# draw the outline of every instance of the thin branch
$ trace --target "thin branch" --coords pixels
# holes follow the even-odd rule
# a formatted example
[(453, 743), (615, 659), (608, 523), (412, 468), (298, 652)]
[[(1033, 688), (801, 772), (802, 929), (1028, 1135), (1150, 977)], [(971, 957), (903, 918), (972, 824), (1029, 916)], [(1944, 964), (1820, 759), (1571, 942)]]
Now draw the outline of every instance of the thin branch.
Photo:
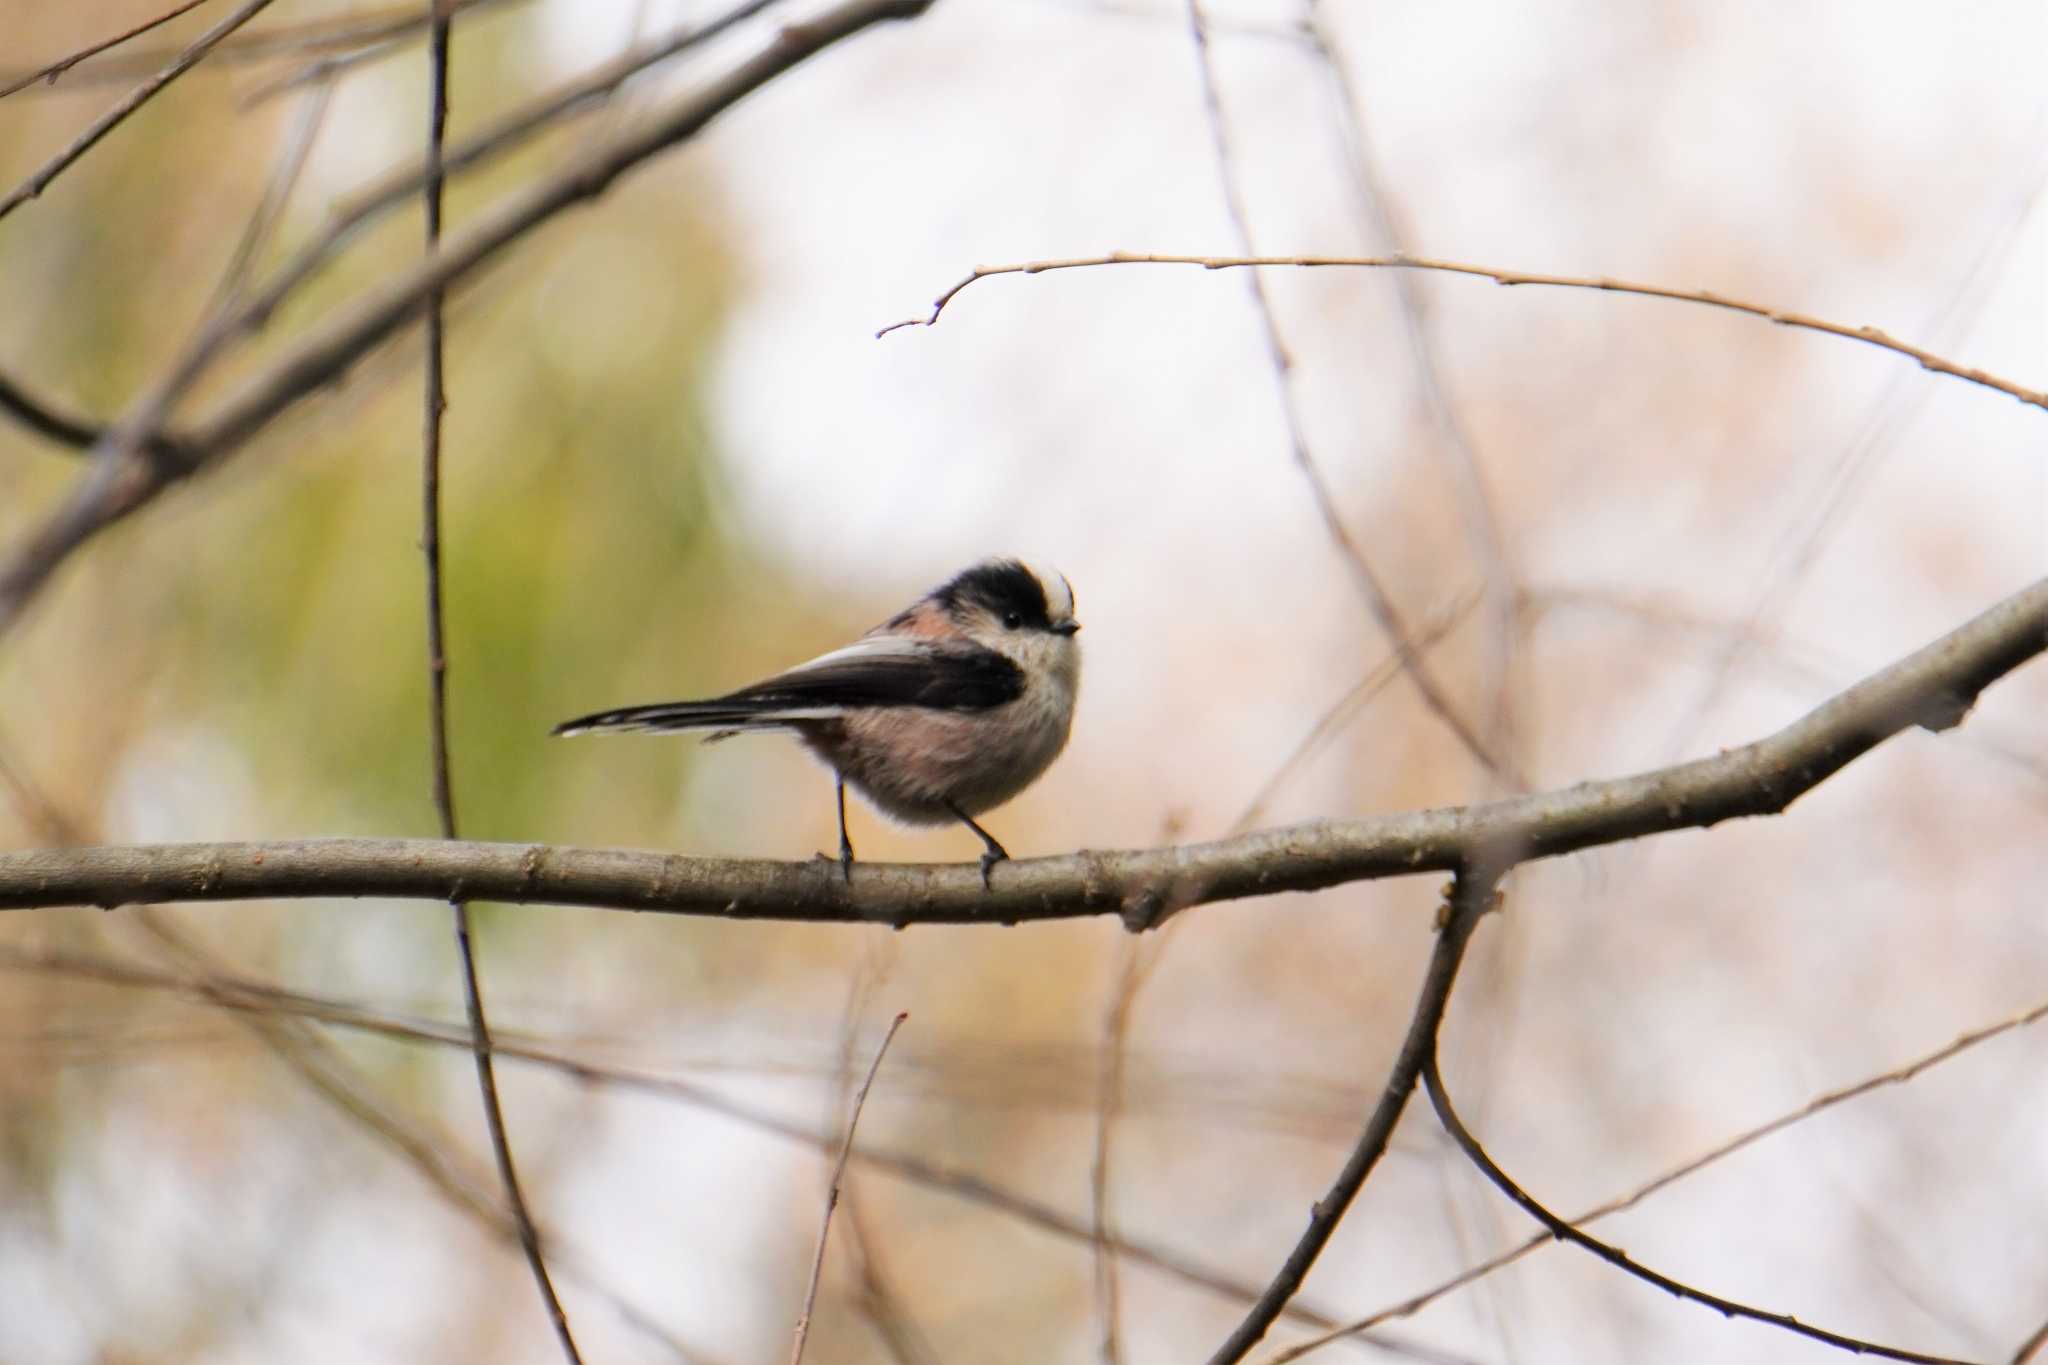
[(170, 10), (121, 33), (83, 48), (53, 63), (0, 86), (0, 99), (40, 81), (47, 81), (54, 84), (58, 77), (78, 63), (150, 31), (196, 8), (209, 0), (185, 0)]
[[(1263, 817), (1270, 802), (1295, 774), (1331, 741), (1401, 672), (1401, 661), (1397, 654), (1382, 660), (1322, 712), (1280, 764), (1265, 779), (1230, 826), (1233, 833), (1250, 829)], [(1413, 641), (1417, 649), (1427, 652), (1452, 632), (1483, 596), (1481, 591), (1469, 591), (1422, 622)]]
[(1208, 256), (1117, 252), (1095, 257), (1052, 259), (976, 268), (938, 297), (926, 317), (905, 319), (879, 329), (877, 337), (904, 327), (932, 326), (955, 297), (980, 279), (1009, 274), (1034, 275), (1053, 271), (1133, 264), (1189, 265), (1209, 270), (1267, 267), (1392, 269), (1434, 271), (1489, 279), (1502, 286), (1542, 286), (1601, 291), (1701, 304), (1763, 319), (1782, 326), (1836, 336), (1872, 345), (1911, 358), (1926, 370), (1992, 389), (2032, 406), (2048, 409), (2048, 390), (2033, 389), (1976, 368), (1966, 367), (1896, 338), (1873, 326), (1853, 326), (1749, 302), (1706, 290), (1688, 290), (1605, 277), (1581, 277), (1516, 271), (1452, 261), (1405, 256)]
[[(1754, 651), (1777, 634), (1784, 615), (1830, 541), (1849, 523), (1848, 512), (1894, 446), (1894, 439), (1933, 396), (1932, 386), (1909, 384), (1910, 372), (1895, 370), (1865, 414), (1858, 432), (1837, 456), (1817, 489), (1817, 505), (1784, 524), (1738, 628), (1729, 634), (1710, 665), (1700, 690), (1660, 752), (1684, 752), (1692, 743), (1740, 670), (1746, 667)], [(1958, 284), (1918, 326), (1932, 344), (1956, 344), (1968, 337), (1983, 306), (1994, 296), (2004, 263), (2048, 185), (2048, 158), (2036, 170), (2031, 188), (2017, 199), (1978, 250)]]
[[(1511, 750), (1514, 743), (1517, 646), (1515, 602), (1519, 589), (1519, 573), (1505, 533), (1477, 441), (1452, 390), (1431, 324), (1420, 277), (1398, 270), (1390, 275), (1419, 393), (1434, 422), (1448, 457), (1470, 536), (1481, 564), (1494, 627), (1489, 684), (1494, 700), (1487, 736), (1490, 748)], [(1354, 201), (1364, 222), (1364, 248), (1406, 255), (1410, 242), (1393, 195), (1374, 152), (1362, 97), (1335, 34), (1324, 17), (1322, 0), (1303, 0), (1302, 28), (1310, 48), (1327, 75), (1339, 116)]]
[[(230, 63), (251, 64), (296, 51), (341, 51), (403, 37), (418, 38), (430, 25), (429, 13), (419, 3), (357, 11), (294, 24), (273, 25), (263, 31), (228, 38), (217, 47), (208, 68)], [(177, 55), (171, 50), (148, 50), (112, 55), (72, 74), (65, 87), (130, 80), (153, 71)], [(473, 9), (531, 0), (454, 0), (446, 6), (453, 15)], [(11, 77), (16, 83), (27, 84), (41, 77), (41, 72)]]
[[(175, 974), (98, 955), (16, 949), (0, 944), (0, 963), (14, 969), (56, 972), (123, 988), (163, 990), (242, 1019), (270, 1050), (319, 1097), (383, 1144), (451, 1206), (495, 1238), (516, 1246), (520, 1235), (513, 1219), (494, 1197), (491, 1180), (461, 1159), (461, 1146), (442, 1128), (405, 1114), (383, 1100), (374, 1085), (311, 1024), (351, 1028), (403, 1041), (470, 1050), (466, 1029), (432, 1032), (334, 1002), (302, 995), (230, 971), (146, 907), (136, 922), (186, 962), (189, 972)], [(684, 1362), (704, 1359), (706, 1353), (679, 1340), (672, 1331), (557, 1249), (557, 1264), (567, 1261), (566, 1275), (606, 1302), (631, 1327)]]
[(448, 290), (525, 235), (572, 206), (597, 198), (622, 176), (659, 153), (694, 136), (734, 103), (808, 59), (878, 22), (915, 18), (929, 8), (931, 0), (850, 0), (804, 23), (782, 27), (756, 54), (666, 105), (645, 122), (511, 195), (443, 242), (440, 249), (297, 339), (229, 396), (185, 443), (191, 459), (178, 464), (122, 457), (136, 446), (145, 450), (176, 399), (194, 384), (226, 336), (259, 314), (244, 310), (135, 405), (101, 446), (102, 458), (66, 501), (0, 569), (0, 632), (17, 620), (28, 602), (71, 553), (97, 533), (147, 504), (178, 479), (229, 456), (292, 405), (340, 377), (381, 342), (419, 316), (429, 295)]
[(302, 105), (262, 195), (233, 251), (208, 311), (209, 319), (226, 311), (241, 298), (254, 266), (271, 240), (323, 129), (336, 90), (333, 81), (316, 83)]
[[(1102, 1062), (1097, 1089), (1097, 1110), (1090, 1175), (1090, 1214), (1093, 1239), (1092, 1265), (1096, 1311), (1100, 1320), (1099, 1357), (1104, 1365), (1121, 1365), (1123, 1355), (1120, 1331), (1121, 1289), (1117, 1258), (1112, 1246), (1116, 1236), (1111, 1197), (1115, 1126), (1123, 1104), (1131, 1017), (1143, 985), (1150, 974), (1140, 956), (1143, 940), (1125, 939), (1120, 948), (1117, 981), (1103, 1019)], [(1170, 930), (1154, 941), (1162, 946), (1170, 937)]]
[(1913, 726), (1939, 732), (1960, 723), (1984, 687), (2048, 648), (2048, 579), (2043, 579), (1837, 695), (1771, 736), (1706, 758), (1639, 774), (1466, 806), (1306, 824), (1190, 845), (1007, 861), (986, 890), (975, 865), (859, 864), (850, 881), (819, 861), (775, 862), (512, 844), (364, 839), (116, 847), (0, 852), (0, 908), (367, 895), (445, 900), (463, 897), (688, 913), (729, 918), (887, 924), (997, 924), (1117, 913), (1131, 930), (1148, 929), (1185, 906), (1482, 864), (1502, 866), (1739, 817), (1776, 814), (1876, 745)]
[(219, 42), (268, 7), (272, 0), (251, 0), (189, 45), (168, 65), (133, 90), (12, 191), (0, 199), (0, 220), (21, 204), (39, 196), (61, 174), (129, 116), (202, 59)]
[[(12, 415), (21, 425), (51, 441), (78, 453), (87, 452), (108, 435), (108, 428), (83, 417), (62, 411), (45, 401), (34, 397), (5, 375), (0, 373), (0, 410)], [(149, 437), (145, 448), (153, 461), (182, 467), (191, 465), (191, 455), (182, 437), (169, 432), (161, 432)]]
[(238, 108), (249, 110), (306, 85), (335, 83), (356, 68), (371, 65), (403, 52), (413, 39), (408, 35), (318, 58), (239, 93)]
[[(471, 1044), (465, 1028), (428, 1021), (405, 1021), (340, 1001), (264, 987), (241, 979), (208, 983), (222, 989), (210, 991), (187, 979), (69, 950), (19, 947), (0, 942), (0, 965), (64, 973), (119, 985), (176, 992), (215, 1007), (230, 1010), (291, 1013), (329, 1025), (410, 1043), (469, 1051)], [(534, 1044), (498, 1039), (493, 1046), (496, 1056), (524, 1061), (555, 1072), (580, 1085), (606, 1086), (685, 1104), (762, 1132), (821, 1151), (833, 1150), (839, 1135), (815, 1131), (683, 1079), (589, 1062)], [(975, 1174), (931, 1162), (922, 1155), (867, 1148), (854, 1151), (850, 1163), (979, 1206), (1084, 1248), (1092, 1242), (1089, 1226), (1046, 1203)], [(1259, 1288), (1197, 1263), (1168, 1248), (1133, 1240), (1118, 1240), (1114, 1250), (1129, 1261), (1236, 1303), (1250, 1303)], [(1392, 1336), (1368, 1335), (1350, 1342), (1372, 1349), (1456, 1365), (1459, 1358)], [(1285, 1310), (1289, 1319), (1327, 1331), (1335, 1320), (1296, 1301)]]
[(1261, 1297), (1210, 1359), (1209, 1365), (1235, 1365), (1256, 1345), (1300, 1287), (1383, 1152), (1415, 1087), (1420, 1069), (1435, 1052), (1436, 1040), (1466, 948), (1483, 915), (1494, 907), (1500, 869), (1460, 869), (1441, 906), (1439, 932), (1408, 1029), (1385, 1086), (1351, 1154), (1325, 1196), (1312, 1207), (1308, 1226)]
[[(453, 840), (459, 836), (450, 770), (442, 567), (440, 473), (445, 409), (443, 292), (434, 290), (426, 299), (422, 453), (422, 514), (432, 795), (442, 839)], [(497, 1087), (490, 1033), (473, 946), (473, 928), (468, 902), (458, 895), (449, 900), (478, 1087), (494, 1160), (523, 1252), (564, 1357), (572, 1365), (581, 1365), (581, 1356), (543, 1255), (540, 1239), (519, 1180)], [(438, 248), (442, 229), (444, 177), (441, 161), (447, 123), (451, 19), (444, 0), (434, 0), (429, 31), (429, 103), (424, 202), (425, 248), (429, 256)]]
[[(1453, 704), (1424, 661), (1390, 592), (1345, 524), (1332, 491), (1312, 451), (1293, 380), (1293, 365), (1260, 271), (1248, 271), (1245, 275), (1260, 325), (1293, 459), (1303, 476), (1328, 537), (1346, 565), (1366, 607), (1393, 644), (1426, 707), (1435, 714), (1482, 767), (1512, 788), (1524, 785), (1506, 761), (1486, 744)], [(1201, 0), (1185, 0), (1207, 119), (1226, 208), (1241, 252), (1248, 256), (1254, 251), (1248, 210), (1235, 173), (1235, 159)]]
[(842, 1181), (853, 1145), (856, 1130), (867, 1097), (889, 1045), (908, 1016), (907, 1012), (899, 1012), (893, 1018), (866, 1074), (853, 1099), (845, 1133), (832, 1171), (803, 1306), (795, 1327), (791, 1365), (800, 1365), (820, 1284), (833, 1214), (839, 1201)]
[[(1623, 1195), (1593, 1207), (1568, 1220), (1582, 1228), (1636, 1206), (1665, 1189), (1761, 1141), (1835, 1107), (1888, 1086), (1902, 1084), (1990, 1040), (2048, 1018), (2048, 1001), (2001, 1021), (1963, 1034), (1945, 1045), (1894, 1068), (1818, 1096), (1800, 1107), (1754, 1126), (1664, 1172)], [(1366, 1330), (1414, 1313), (1447, 1294), (1471, 1284), (1557, 1241), (1543, 1232), (1416, 1295), (1354, 1321), (1332, 1333), (1297, 1344), (1271, 1358), (1264, 1365), (1282, 1365), (1301, 1358), (1355, 1330)]]
[(60, 411), (50, 404), (31, 395), (6, 375), (0, 373), (0, 408), (14, 417), (21, 425), (53, 442), (80, 450), (88, 449), (104, 435), (105, 429), (84, 418)]
[(1788, 1315), (1760, 1309), (1704, 1292), (1635, 1262), (1624, 1252), (1594, 1238), (1548, 1211), (1507, 1175), (1459, 1120), (1444, 1087), (1433, 1050), (1423, 1065), (1422, 1080), (1436, 1113), (1449, 1135), (1487, 1178), (1558, 1240), (1571, 1241), (1619, 1269), (1679, 1297), (1713, 1308), (1725, 1317), (1739, 1317), (1777, 1327), (1812, 1340), (1857, 1354), (1927, 1365), (1968, 1365), (1950, 1357), (1913, 1352), (1807, 1325)]

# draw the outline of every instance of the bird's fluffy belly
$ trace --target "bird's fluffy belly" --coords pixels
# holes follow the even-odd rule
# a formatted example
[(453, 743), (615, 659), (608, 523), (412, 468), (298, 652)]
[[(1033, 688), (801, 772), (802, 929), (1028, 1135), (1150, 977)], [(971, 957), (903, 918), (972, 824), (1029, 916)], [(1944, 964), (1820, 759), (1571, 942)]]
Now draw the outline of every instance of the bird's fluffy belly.
[(802, 726), (804, 741), (877, 808), (906, 824), (939, 824), (954, 818), (948, 802), (972, 816), (1003, 803), (1040, 776), (1064, 747), (1071, 716), (1028, 695), (1002, 707), (1004, 725), (988, 712), (955, 712), (923, 708), (876, 708), (851, 711), (838, 719)]

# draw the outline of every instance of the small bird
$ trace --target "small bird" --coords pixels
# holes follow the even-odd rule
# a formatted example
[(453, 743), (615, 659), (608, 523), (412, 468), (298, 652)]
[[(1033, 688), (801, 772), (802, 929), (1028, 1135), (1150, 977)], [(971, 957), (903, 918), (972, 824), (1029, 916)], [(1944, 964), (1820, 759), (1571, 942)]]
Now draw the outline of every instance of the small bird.
[(589, 732), (710, 730), (707, 743), (750, 731), (788, 730), (835, 770), (842, 876), (849, 880), (854, 854), (847, 831), (845, 793), (848, 782), (883, 813), (914, 826), (961, 821), (982, 839), (981, 880), (991, 888), (990, 869), (1009, 854), (973, 817), (1015, 796), (1042, 775), (1067, 743), (1078, 690), (1080, 659), (1072, 588), (1064, 577), (1006, 557), (972, 565), (849, 645), (717, 698), (633, 706), (591, 714), (554, 727), (555, 736)]

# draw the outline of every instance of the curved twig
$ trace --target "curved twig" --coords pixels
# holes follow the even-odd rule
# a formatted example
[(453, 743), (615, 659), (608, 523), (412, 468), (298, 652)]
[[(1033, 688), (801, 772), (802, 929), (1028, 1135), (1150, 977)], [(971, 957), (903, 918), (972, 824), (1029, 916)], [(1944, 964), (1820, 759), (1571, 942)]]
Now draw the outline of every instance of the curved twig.
[(1458, 1118), (1444, 1087), (1433, 1050), (1422, 1068), (1422, 1081), (1442, 1125), (1463, 1152), (1493, 1184), (1559, 1240), (1571, 1241), (1627, 1273), (1676, 1296), (1712, 1308), (1727, 1317), (1738, 1317), (1772, 1326), (1856, 1354), (1927, 1365), (1969, 1365), (1956, 1358), (1910, 1351), (1812, 1326), (1792, 1317), (1729, 1300), (1680, 1282), (1631, 1259), (1626, 1253), (1588, 1235), (1543, 1207), (1500, 1168)]
[(877, 338), (902, 328), (934, 325), (953, 299), (980, 279), (1009, 274), (1034, 274), (1115, 265), (1146, 264), (1188, 265), (1214, 270), (1266, 267), (1387, 269), (1432, 271), (1485, 278), (1503, 286), (1543, 286), (1601, 291), (1695, 303), (1745, 314), (1783, 326), (1855, 340), (1911, 358), (1927, 370), (1999, 391), (2030, 405), (2048, 410), (2048, 390), (2034, 389), (1982, 370), (1962, 365), (1894, 337), (1876, 327), (1845, 324), (1737, 299), (1708, 290), (1690, 290), (1605, 277), (1583, 277), (1516, 271), (1475, 264), (1402, 255), (1374, 256), (1206, 256), (1179, 254), (1114, 252), (1092, 257), (1053, 259), (978, 267), (940, 294), (925, 317), (905, 319), (878, 329)]

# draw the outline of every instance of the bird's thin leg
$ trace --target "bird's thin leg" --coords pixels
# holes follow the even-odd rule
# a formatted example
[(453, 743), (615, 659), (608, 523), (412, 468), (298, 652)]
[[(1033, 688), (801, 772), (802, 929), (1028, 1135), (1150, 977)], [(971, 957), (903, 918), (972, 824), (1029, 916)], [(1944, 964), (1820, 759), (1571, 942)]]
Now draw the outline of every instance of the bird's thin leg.
[(848, 835), (846, 819), (845, 783), (842, 775), (836, 778), (837, 809), (840, 835), (839, 846), (839, 859), (843, 880), (850, 884), (850, 870), (854, 860), (854, 852)]
[(1008, 859), (1009, 855), (1000, 843), (969, 816), (955, 803), (948, 801), (945, 807), (957, 818), (981, 838), (985, 845), (985, 850), (980, 859), (980, 868), (985, 890), (993, 890), (989, 872), (994, 864)]

